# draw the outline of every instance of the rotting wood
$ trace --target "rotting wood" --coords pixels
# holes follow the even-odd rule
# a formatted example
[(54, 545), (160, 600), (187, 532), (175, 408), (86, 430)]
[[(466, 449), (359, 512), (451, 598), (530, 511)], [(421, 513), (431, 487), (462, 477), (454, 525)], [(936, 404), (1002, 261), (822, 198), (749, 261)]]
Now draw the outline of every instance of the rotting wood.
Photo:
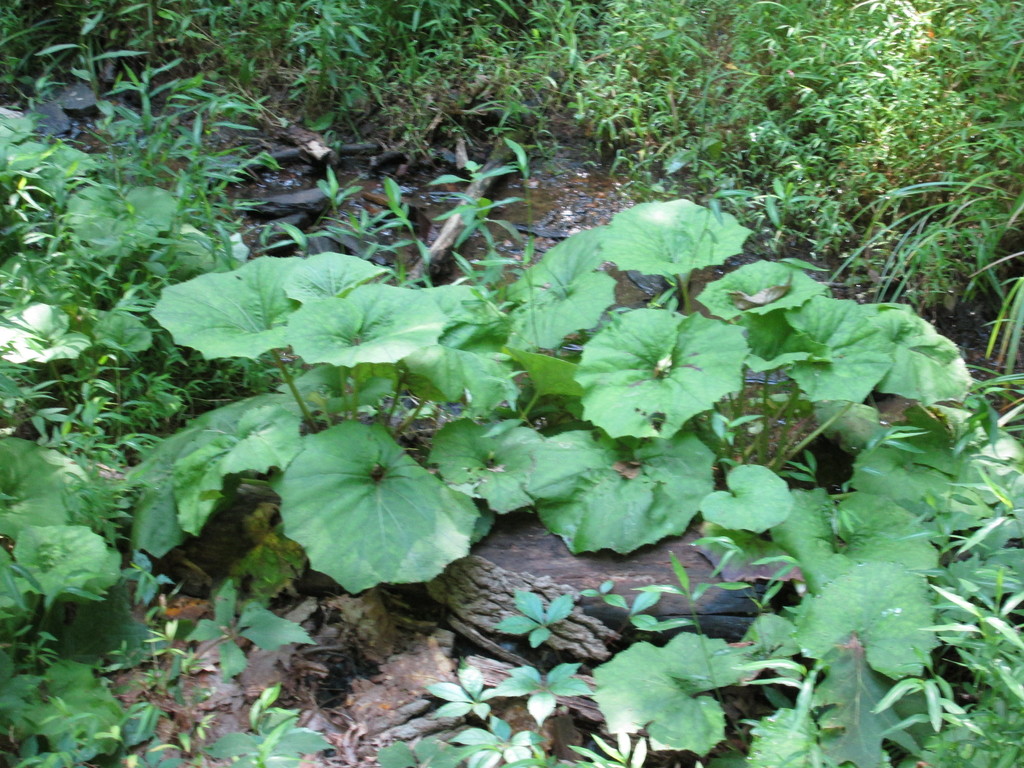
[(341, 156), (349, 156), (367, 154), (374, 154), (381, 151), (381, 144), (374, 142), (365, 142), (361, 143), (356, 143), (342, 144), (337, 146), (337, 153)]
[[(407, 275), (410, 280), (417, 280), (421, 278), (428, 266), (432, 274), (444, 273), (448, 269), (456, 242), (466, 227), (466, 222), (462, 214), (454, 214), (447, 219), (437, 237), (429, 247), (426, 260), (416, 256), (407, 267)], [(490, 174), (506, 163), (512, 156), (512, 152), (504, 142), (499, 142), (492, 150), (487, 161), (462, 195), (458, 205), (465, 205), (467, 201), (477, 201), (488, 194), (500, 177)]]
[(294, 123), (284, 130), (282, 135), (302, 150), (315, 163), (322, 165), (333, 165), (339, 159), (322, 135)]
[[(558, 536), (551, 533), (532, 515), (509, 515), (500, 517), (491, 533), (473, 548), (473, 554), (501, 568), (514, 571), (521, 576), (542, 578), (564, 585), (576, 592), (596, 588), (606, 580), (614, 581), (613, 591), (631, 602), (636, 595), (633, 588), (654, 585), (677, 585), (671, 561), (672, 553), (676, 556), (689, 575), (691, 587), (695, 589), (702, 583), (722, 581), (713, 575), (713, 565), (692, 543), (702, 535), (693, 528), (682, 537), (673, 537), (622, 556), (609, 550), (573, 555)], [(704, 632), (712, 636), (735, 640), (741, 637), (758, 611), (752, 599), (757, 588), (753, 585), (750, 591), (731, 591), (709, 588), (694, 606), (682, 595), (664, 594), (658, 604), (647, 612), (660, 618), (697, 618)], [(581, 604), (586, 614), (599, 618), (611, 627), (621, 627), (629, 621), (623, 610), (608, 605), (599, 598), (583, 598)]]
[[(571, 594), (575, 599), (580, 596), (572, 587), (557, 583), (549, 578), (535, 578), (503, 568), (484, 558), (471, 556), (452, 562), (442, 574), (428, 584), (428, 591), (433, 598), (444, 605), (463, 622), (484, 634), (494, 635), (495, 625), (505, 618), (519, 613), (515, 603), (515, 592), (522, 591), (537, 593), (549, 602), (564, 594)], [(608, 645), (619, 636), (599, 620), (584, 614), (577, 606), (567, 618), (550, 627), (552, 634), (545, 643), (551, 647), (581, 659), (603, 661), (611, 656)]]

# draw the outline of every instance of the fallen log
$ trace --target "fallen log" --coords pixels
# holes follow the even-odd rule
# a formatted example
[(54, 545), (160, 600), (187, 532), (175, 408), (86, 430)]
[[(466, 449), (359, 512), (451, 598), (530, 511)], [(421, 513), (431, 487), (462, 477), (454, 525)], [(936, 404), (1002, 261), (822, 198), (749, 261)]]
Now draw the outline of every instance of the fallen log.
[[(637, 594), (633, 588), (657, 585), (678, 585), (671, 562), (673, 553), (688, 573), (692, 590), (704, 584), (721, 582), (708, 558), (691, 544), (702, 535), (696, 529), (625, 555), (605, 550), (598, 552), (573, 555), (557, 535), (550, 533), (533, 515), (510, 515), (500, 517), (491, 533), (473, 548), (473, 555), (527, 578), (542, 578), (577, 591), (596, 588), (608, 579), (614, 583), (613, 593), (624, 596), (630, 604)], [(683, 595), (664, 594), (658, 604), (647, 612), (661, 619), (678, 618), (696, 619), (706, 634), (731, 640), (740, 639), (758, 612), (755, 602), (756, 584), (750, 590), (736, 591), (709, 588), (694, 604)], [(624, 610), (606, 604), (601, 598), (585, 597), (580, 604), (585, 612), (612, 627), (622, 627), (629, 622)]]
[[(452, 562), (443, 573), (428, 584), (429, 595), (457, 615), (460, 624), (468, 625), (471, 639), (479, 642), (477, 634), (484, 639), (495, 632), (495, 627), (501, 620), (518, 613), (515, 603), (515, 595), (517, 591), (536, 592), (549, 602), (564, 594), (576, 595), (571, 587), (528, 573), (517, 572), (497, 566), (485, 558), (472, 556)], [(602, 661), (612, 656), (608, 644), (617, 639), (617, 635), (598, 620), (575, 608), (570, 615), (551, 628), (552, 635), (545, 641), (551, 648), (568, 653), (577, 658)], [(489, 649), (513, 663), (523, 664), (520, 658), (509, 659), (499, 647)], [(453, 624), (455, 628), (467, 634), (463, 628)]]

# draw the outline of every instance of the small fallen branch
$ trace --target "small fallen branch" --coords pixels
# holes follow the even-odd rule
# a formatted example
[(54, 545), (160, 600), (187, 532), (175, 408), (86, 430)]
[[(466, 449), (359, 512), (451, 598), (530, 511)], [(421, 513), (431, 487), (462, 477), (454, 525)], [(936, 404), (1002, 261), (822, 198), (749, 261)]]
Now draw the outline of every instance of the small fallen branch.
[[(442, 273), (447, 270), (457, 241), (467, 226), (467, 222), (461, 213), (454, 213), (447, 218), (439, 234), (429, 248), (425, 259), (418, 256), (408, 265), (407, 272), (409, 279), (416, 280), (422, 277), (426, 268), (433, 274)], [(505, 142), (500, 142), (495, 146), (487, 160), (468, 187), (460, 196), (459, 206), (465, 205), (469, 202), (475, 202), (488, 195), (500, 176), (494, 172), (503, 166), (512, 156), (512, 152)]]

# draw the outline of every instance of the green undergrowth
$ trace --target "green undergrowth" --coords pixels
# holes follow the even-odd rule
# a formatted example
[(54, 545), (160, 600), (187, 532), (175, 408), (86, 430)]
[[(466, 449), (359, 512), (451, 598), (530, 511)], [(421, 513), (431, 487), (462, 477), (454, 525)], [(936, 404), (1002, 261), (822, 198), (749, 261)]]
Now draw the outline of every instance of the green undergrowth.
[(262, 101), (270, 114), (295, 114), (330, 136), (353, 137), (367, 129), (423, 150), (429, 142), (456, 134), (519, 130), (528, 123), (543, 145), (560, 115), (572, 116), (624, 171), (653, 195), (718, 200), (759, 232), (759, 248), (778, 251), (797, 246), (841, 266), (839, 275), (866, 280), (878, 300), (907, 300), (922, 308), (952, 303), (972, 293), (1003, 300), (1017, 274), (1021, 213), (1020, 80), (1024, 19), (1013, 2), (952, 0), (788, 2), (714, 0), (697, 5), (661, 0), (646, 3), (555, 0), (519, 5), (502, 2), (235, 2), (229, 8), (188, 0), (161, 7), (118, 0), (17, 4), (0, 17), (8, 89), (43, 95), (69, 71), (100, 87), (106, 74), (176, 63), (179, 70), (214, 77), (222, 90)]
[[(687, 275), (738, 253), (749, 232), (730, 217), (685, 201), (637, 205), (603, 226), (568, 238), (506, 286), (453, 285), (423, 288), (392, 284), (367, 262), (339, 254), (249, 262), (233, 272), (203, 276), (165, 289), (152, 314), (178, 341), (208, 356), (265, 360), (282, 374), (281, 390), (211, 412), (163, 444), (135, 473), (149, 491), (135, 510), (133, 544), (159, 555), (202, 527), (238, 481), (265, 477), (281, 496), (282, 533), (301, 544), (314, 567), (356, 592), (383, 582), (425, 581), (464, 554), (491, 516), (529, 507), (575, 552), (611, 549), (624, 554), (702, 522), (710, 542), (737, 562), (771, 559), (800, 568), (804, 598), (776, 613), (768, 603), (742, 648), (688, 634), (663, 647), (638, 642), (595, 671), (597, 700), (613, 733), (646, 730), (656, 748), (718, 754), (718, 764), (880, 765), (954, 748), (944, 733), (977, 725), (943, 676), (976, 658), (953, 649), (973, 632), (966, 623), (941, 624), (940, 611), (973, 610), (997, 632), (975, 646), (990, 665), (1015, 637), (1002, 593), (984, 599), (959, 563), (974, 556), (980, 568), (1016, 554), (1000, 546), (1017, 535), (1024, 452), (986, 413), (963, 409), (972, 382), (955, 346), (901, 304), (864, 305), (832, 298), (799, 262), (754, 262), (709, 285), (699, 297), (712, 316), (691, 312)], [(777, 710), (757, 723), (745, 756), (725, 757), (715, 748), (727, 735), (724, 710), (707, 692), (734, 685), (757, 686)], [(617, 311), (605, 263), (670, 279), (678, 291), (651, 308)], [(827, 437), (848, 455), (847, 479), (837, 493), (817, 487), (815, 441)], [(901, 416), (882, 415), (886, 395), (914, 402)], [(558, 620), (553, 608), (528, 614), (538, 630)], [(219, 299), (231, 285), (238, 302), (227, 307)]]
[[(696, 525), (725, 567), (778, 564), (743, 646), (688, 633), (665, 642), (640, 615), (654, 598), (636, 597), (632, 624), (651, 633), (594, 671), (596, 700), (621, 746), (582, 755), (595, 765), (640, 766), (648, 753), (632, 742), (705, 756), (714, 766), (1007, 766), (1019, 761), (1021, 723), (1020, 552), (1024, 451), (1008, 429), (1019, 412), (1012, 378), (974, 385), (956, 347), (903, 304), (836, 300), (812, 265), (793, 259), (750, 263), (691, 295), (690, 275), (751, 248), (784, 254), (797, 237), (876, 283), (876, 298), (927, 304), (969, 280), (998, 293), (1012, 273), (1020, 195), (1016, 127), (1020, 18), (1001, 3), (599, 3), (335, 3), (59, 2), (0, 9), (1, 77), (8, 94), (47, 95), (68, 78), (86, 79), (105, 94), (90, 153), (36, 136), (29, 120), (0, 119), (0, 731), (14, 765), (161, 764), (163, 711), (151, 703), (123, 707), (100, 670), (144, 669), (146, 684), (179, 695), (196, 662), (176, 629), (137, 622), (163, 585), (147, 563), (203, 531), (243, 484), (268, 484), (281, 496), (280, 518), (258, 519), (266, 546), (253, 557), (261, 599), (246, 601), (228, 583), (217, 592), (215, 617), (186, 637), (215, 645), (226, 678), (245, 665), (239, 645), (303, 642), (306, 634), (262, 605), (303, 558), (353, 593), (378, 584), (427, 581), (469, 550), (497, 515), (529, 509), (574, 552), (630, 552)], [(257, 158), (245, 139), (258, 119), (297, 109), (332, 139), (351, 136), (376, 106), (399, 138), (422, 149), (432, 137), (522, 125), (529, 110), (542, 144), (552, 110), (567, 110), (653, 194), (697, 198), (641, 204), (507, 272), (496, 257), (437, 287), (344, 254), (248, 260), (226, 190)], [(278, 765), (321, 746), (269, 692), (252, 711), (249, 733), (206, 745), (200, 723), (173, 747), (186, 757)], [(477, 718), (454, 753), (437, 744), (401, 752), (394, 763), (554, 764), (533, 734), (490, 719), (475, 681), (467, 695), (444, 689)], [(553, 691), (582, 692), (565, 666), (516, 673), (508, 686), (546, 718)], [(606, 264), (664, 278), (672, 288), (643, 309), (617, 308)], [(519, 597), (525, 617), (504, 625), (540, 644), (569, 606)], [(415, 237), (397, 184), (388, 184), (389, 209), (375, 225)], [(757, 707), (741, 722), (722, 704), (738, 690)], [(696, 598), (683, 570), (655, 590)], [(995, 391), (1008, 400), (1001, 416), (980, 395)], [(1020, 290), (1008, 294), (1007, 317), (1019, 316)]]
[[(601, 227), (573, 235), (509, 281), (423, 286), (402, 282), (392, 271), (344, 254), (258, 259), (163, 286), (150, 316), (178, 343), (212, 360), (245, 360), (280, 385), (209, 411), (161, 442), (127, 478), (142, 491), (121, 518), (130, 524), (129, 548), (160, 557), (203, 528), (243, 483), (269, 484), (282, 499), (277, 533), (299, 544), (312, 565), (353, 593), (384, 583), (426, 582), (463, 555), (497, 515), (529, 508), (575, 552), (629, 552), (700, 524), (707, 544), (730, 564), (777, 563), (780, 568), (743, 645), (731, 646), (699, 634), (682, 634), (667, 643), (637, 642), (595, 670), (595, 698), (614, 734), (647, 733), (652, 747), (709, 755), (716, 766), (906, 765), (941, 754), (944, 765), (996, 765), (1017, 737), (990, 724), (1012, 728), (1020, 681), (1006, 664), (1021, 655), (1015, 611), (1024, 593), (1016, 580), (1024, 451), (971, 392), (972, 381), (955, 346), (904, 306), (835, 300), (801, 261), (753, 262), (709, 284), (698, 297), (709, 314), (694, 312), (688, 276), (739, 253), (750, 232), (729, 215), (679, 200), (638, 205)], [(80, 467), (35, 443), (9, 436), (2, 441), (6, 581), (4, 670), (13, 687), (0, 714), (30, 766), (37, 755), (114, 758), (154, 737), (99, 738), (126, 726), (105, 687), (79, 659), (138, 644), (139, 626), (127, 616), (115, 524), (102, 527), (80, 505)], [(217, 620), (199, 624), (191, 639), (217, 642), (225, 677), (245, 666), (234, 642), (243, 636), (268, 647), (305, 637), (256, 603), (239, 605), (230, 591), (217, 594)], [(495, 721), (460, 737), (471, 765), (496, 765), (503, 759), (553, 765), (530, 734)], [(666, 278), (674, 289), (644, 309), (617, 309), (606, 263)], [(110, 714), (71, 727), (34, 713), (59, 712), (72, 679)], [(543, 642), (568, 608), (523, 599), (526, 621), (498, 627)], [(520, 672), (511, 686), (547, 714), (547, 684), (579, 688), (563, 670)], [(741, 732), (721, 704), (721, 690), (740, 686), (765, 711)], [(62, 620), (73, 603), (121, 619), (83, 645), (82, 624)], [(840, 488), (818, 477), (822, 440), (842, 451)], [(210, 754), (263, 742), (255, 720), (252, 733)], [(79, 351), (65, 340), (48, 354), (74, 361)], [(685, 571), (677, 569), (680, 587), (658, 587), (694, 598)], [(18, 335), (5, 356), (21, 355)], [(727, 734), (747, 733), (725, 748)]]

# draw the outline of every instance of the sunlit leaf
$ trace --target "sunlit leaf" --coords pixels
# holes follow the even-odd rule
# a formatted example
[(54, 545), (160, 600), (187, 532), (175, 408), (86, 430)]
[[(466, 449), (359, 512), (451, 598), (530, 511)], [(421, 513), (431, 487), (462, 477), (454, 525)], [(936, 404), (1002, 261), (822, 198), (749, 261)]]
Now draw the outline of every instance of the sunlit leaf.
[(284, 290), (288, 297), (300, 302), (305, 302), (317, 299), (339, 297), (359, 285), (388, 272), (385, 268), (377, 266), (359, 257), (341, 253), (325, 252), (310, 255), (291, 271), (284, 284)]
[(972, 381), (966, 365), (956, 345), (951, 341), (938, 333), (932, 325), (905, 306), (881, 305), (876, 323), (895, 346), (894, 363), (891, 369), (878, 385), (880, 391), (897, 394), (929, 404), (945, 400), (962, 400), (969, 391)]
[(84, 474), (75, 462), (53, 450), (44, 448), (32, 442), (18, 438), (8, 437), (0, 439), (0, 534), (16, 539), (25, 526), (40, 525), (59, 525), (70, 521), (71, 497), (75, 484), (84, 478)]
[(780, 309), (796, 308), (816, 295), (824, 295), (828, 292), (825, 285), (814, 280), (795, 264), (778, 262), (758, 261), (744, 266), (707, 285), (700, 294), (699, 300), (711, 314), (724, 319), (729, 319), (743, 312), (758, 314)]
[(81, 333), (69, 331), (70, 320), (66, 312), (60, 308), (43, 304), (32, 304), (16, 315), (0, 319), (0, 357), (13, 363), (42, 362), (61, 359), (76, 359), (91, 343), (90, 339)]
[(358, 287), (344, 298), (310, 300), (291, 316), (288, 326), (288, 339), (294, 351), (310, 363), (324, 362), (340, 366), (350, 367), (363, 363), (394, 363), (424, 347), (436, 344), (445, 324), (445, 318), (430, 297), (418, 291), (383, 285), (372, 284)]
[(509, 298), (522, 304), (512, 312), (513, 326), (512, 333), (513, 343), (516, 347), (550, 349), (557, 348), (565, 337), (575, 331), (590, 329), (598, 325), (602, 315), (614, 302), (614, 279), (599, 270), (604, 260), (601, 254), (601, 228), (594, 228), (574, 235), (548, 251), (540, 262), (528, 269), (509, 289)]
[(636, 270), (645, 274), (660, 275), (670, 279), (704, 267), (722, 263), (731, 256), (738, 254), (751, 231), (740, 225), (731, 214), (717, 213), (687, 200), (643, 203), (618, 213), (599, 236), (603, 258), (613, 262), (622, 270)]
[[(792, 337), (795, 347), (787, 351), (809, 351), (816, 354), (815, 358), (794, 362), (790, 373), (810, 400), (832, 400), (863, 401), (893, 366), (895, 346), (874, 322), (877, 308), (817, 295), (797, 309), (787, 312), (787, 319), (799, 336)], [(817, 356), (817, 347), (806, 348), (801, 342), (802, 337), (827, 349), (825, 356)]]
[[(79, 590), (92, 595), (100, 596), (120, 578), (120, 555), (109, 547), (102, 537), (83, 526), (73, 525), (27, 526), (21, 530), (13, 550), (14, 559), (21, 566), (29, 571), (50, 606), (57, 597), (70, 595), (72, 590)], [(31, 589), (26, 581), (26, 589)]]
[(576, 378), (584, 390), (583, 402), (585, 416), (613, 436), (671, 436), (679, 430), (687, 419), (709, 409), (722, 397), (738, 390), (742, 385), (741, 370), (747, 349), (742, 330), (696, 314), (684, 317), (653, 309), (641, 309), (624, 314), (586, 344)]
[(240, 357), (254, 359), (273, 348), (287, 346), (285, 323), (295, 307), (283, 288), (289, 275), (303, 260), (296, 258), (260, 258), (249, 262), (234, 271), (202, 275), (186, 282), (165, 288), (152, 314), (173, 336), (176, 343), (198, 349), (207, 359), (222, 357)]

